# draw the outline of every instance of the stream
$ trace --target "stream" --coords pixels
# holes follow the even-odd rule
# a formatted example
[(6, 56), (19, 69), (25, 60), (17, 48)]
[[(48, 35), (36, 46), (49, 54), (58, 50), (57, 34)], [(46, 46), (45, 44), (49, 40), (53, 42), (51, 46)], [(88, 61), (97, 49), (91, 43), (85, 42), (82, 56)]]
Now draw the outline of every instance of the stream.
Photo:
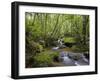
[[(69, 66), (76, 66), (85, 65), (89, 65), (89, 63), (88, 59), (86, 59), (84, 55), (81, 53), (76, 53), (63, 51), (63, 52), (60, 53), (59, 58), (64, 65)], [(75, 57), (77, 57), (78, 54), (78, 57), (76, 61)]]

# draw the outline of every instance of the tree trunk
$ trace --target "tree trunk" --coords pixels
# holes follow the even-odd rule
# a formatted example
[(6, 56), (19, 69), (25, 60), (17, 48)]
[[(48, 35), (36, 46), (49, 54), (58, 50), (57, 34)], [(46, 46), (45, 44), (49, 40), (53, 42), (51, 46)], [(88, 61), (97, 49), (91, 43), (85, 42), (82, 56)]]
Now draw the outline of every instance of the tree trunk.
[(59, 16), (58, 14), (57, 18), (56, 23), (52, 32), (50, 37), (52, 38), (53, 35), (55, 31), (58, 24)]
[(86, 45), (86, 31), (87, 19), (85, 15), (83, 15), (83, 27), (82, 31), (83, 37), (83, 45)]

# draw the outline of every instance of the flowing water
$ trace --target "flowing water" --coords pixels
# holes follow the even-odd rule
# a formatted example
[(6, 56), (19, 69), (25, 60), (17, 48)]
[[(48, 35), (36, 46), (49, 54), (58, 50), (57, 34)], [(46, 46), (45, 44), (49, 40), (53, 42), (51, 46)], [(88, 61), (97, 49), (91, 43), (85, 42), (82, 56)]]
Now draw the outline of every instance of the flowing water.
[[(84, 55), (80, 53), (80, 55), (78, 59), (76, 61), (74, 58), (75, 54), (77, 55), (77, 53), (67, 53), (69, 52), (63, 51), (65, 52), (61, 52), (59, 56), (59, 59), (61, 59), (61, 61), (64, 65), (69, 66), (74, 66), (85, 65), (89, 65), (89, 63), (88, 59), (85, 58), (85, 56), (82, 56)], [(70, 56), (71, 54), (71, 58)]]

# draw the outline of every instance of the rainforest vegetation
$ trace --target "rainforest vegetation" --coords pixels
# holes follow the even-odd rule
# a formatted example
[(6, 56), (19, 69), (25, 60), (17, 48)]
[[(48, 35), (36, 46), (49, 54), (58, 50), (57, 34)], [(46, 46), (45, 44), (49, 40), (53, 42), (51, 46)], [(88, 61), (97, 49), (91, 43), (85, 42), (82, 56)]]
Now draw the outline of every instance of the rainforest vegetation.
[[(66, 66), (75, 65), (75, 62), (77, 62), (82, 65), (88, 65), (89, 58), (89, 22), (89, 15), (71, 14), (67, 14), (49, 13), (42, 13), (26, 12), (25, 15), (25, 51), (25, 66), (26, 68), (43, 67), (51, 67), (62, 66)], [(82, 55), (84, 55), (85, 59), (87, 59), (88, 61), (85, 60), (81, 62), (78, 60), (82, 59)], [(68, 58), (61, 58), (65, 56), (68, 56)], [(65, 61), (66, 63), (63, 62)], [(88, 63), (85, 63), (86, 62)]]

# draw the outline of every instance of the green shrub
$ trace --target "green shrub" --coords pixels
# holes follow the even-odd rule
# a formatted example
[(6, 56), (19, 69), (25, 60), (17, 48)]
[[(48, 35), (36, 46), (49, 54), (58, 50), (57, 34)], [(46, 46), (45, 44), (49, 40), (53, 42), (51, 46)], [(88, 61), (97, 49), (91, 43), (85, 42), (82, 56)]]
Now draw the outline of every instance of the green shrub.
[(74, 45), (73, 47), (72, 45), (72, 49), (71, 47), (72, 51), (77, 52), (84, 52), (89, 51), (89, 47), (86, 45)]
[(51, 65), (52, 63), (52, 59), (50, 55), (49, 54), (41, 53), (37, 55), (34, 57), (34, 65), (32, 66), (39, 67), (46, 67)]
[(59, 62), (59, 52), (53, 52), (51, 55), (52, 58), (54, 62)]
[(36, 43), (36, 51), (39, 52), (43, 51), (43, 46), (38, 43)]
[(35, 41), (31, 41), (28, 40), (27, 44), (26, 42), (26, 53), (25, 51), (26, 56), (25, 54), (26, 58), (25, 56), (26, 62), (26, 67), (27, 67), (31, 68), (34, 64), (34, 56), (35, 56), (39, 53), (43, 51), (43, 46), (38, 43), (34, 42)]
[(26, 43), (26, 52), (29, 52), (27, 53), (31, 55), (32, 54), (36, 55), (34, 54), (39, 53), (42, 51), (43, 51), (43, 46), (38, 43), (37, 43), (33, 41), (29, 41), (29, 43)]

